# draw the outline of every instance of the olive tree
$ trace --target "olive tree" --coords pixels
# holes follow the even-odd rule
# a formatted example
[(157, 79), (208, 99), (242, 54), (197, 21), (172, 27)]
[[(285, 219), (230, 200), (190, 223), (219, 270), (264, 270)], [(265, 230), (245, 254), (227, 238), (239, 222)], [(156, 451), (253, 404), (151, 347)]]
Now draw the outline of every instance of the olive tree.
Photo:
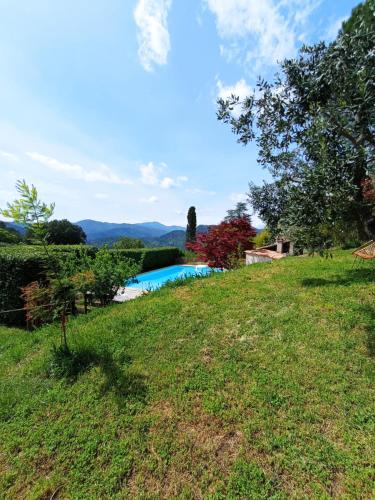
[(364, 194), (363, 186), (368, 185), (375, 168), (374, 148), (375, 100), (375, 33), (374, 26), (375, 4), (373, 0), (369, 0), (356, 10), (340, 32), (336, 40), (329, 44), (323, 42), (301, 48), (297, 58), (284, 60), (280, 65), (280, 70), (271, 83), (259, 78), (256, 90), (243, 101), (237, 96), (218, 100), (218, 119), (230, 124), (240, 143), (245, 144), (255, 141), (258, 147), (258, 162), (271, 173), (273, 180), (260, 186), (250, 184), (249, 199), (253, 207), (274, 234), (286, 232), (298, 235), (303, 245), (321, 249), (328, 245), (332, 234), (354, 226), (362, 239), (370, 238), (375, 234), (374, 205)]

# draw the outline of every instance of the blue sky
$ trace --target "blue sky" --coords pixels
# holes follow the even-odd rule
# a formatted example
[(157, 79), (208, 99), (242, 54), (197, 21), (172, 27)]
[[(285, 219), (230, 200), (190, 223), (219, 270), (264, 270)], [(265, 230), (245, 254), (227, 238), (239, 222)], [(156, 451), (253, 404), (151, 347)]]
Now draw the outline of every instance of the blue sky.
[[(243, 97), (254, 85), (258, 74), (269, 78), (275, 72), (277, 60), (294, 55), (301, 44), (334, 37), (341, 23), (358, 2), (350, 0), (68, 0), (59, 3), (47, 0), (0, 0), (0, 207), (16, 196), (14, 186), (16, 179), (23, 178), (36, 185), (43, 200), (56, 202), (56, 217), (75, 221), (85, 218), (117, 222), (137, 222), (155, 220), (168, 224), (185, 224), (187, 208), (196, 205), (199, 223), (216, 223), (225, 215), (225, 211), (244, 197), (249, 180), (259, 183), (268, 175), (256, 162), (256, 146), (240, 147), (229, 128), (217, 121), (215, 99), (236, 90)], [(261, 224), (255, 215), (255, 226)]]

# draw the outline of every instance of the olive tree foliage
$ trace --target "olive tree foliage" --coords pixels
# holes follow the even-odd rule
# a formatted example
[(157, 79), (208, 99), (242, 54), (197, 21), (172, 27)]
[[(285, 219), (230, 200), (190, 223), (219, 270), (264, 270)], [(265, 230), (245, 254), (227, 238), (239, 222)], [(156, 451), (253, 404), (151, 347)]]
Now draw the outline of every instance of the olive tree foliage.
[(261, 187), (250, 183), (249, 200), (254, 209), (266, 223), (273, 235), (287, 234), (298, 239), (302, 245), (315, 249), (323, 249), (331, 244), (332, 236), (345, 232), (346, 228), (355, 227), (361, 239), (368, 239), (375, 234), (374, 205), (363, 194), (363, 185), (368, 182), (374, 172), (375, 151), (375, 0), (370, 0), (357, 8), (334, 42), (327, 44), (323, 42), (301, 48), (297, 58), (284, 60), (280, 65), (280, 70), (271, 83), (259, 78), (256, 90), (243, 101), (237, 96), (218, 100), (218, 119), (230, 124), (240, 143), (246, 145), (254, 140), (258, 147), (258, 162), (271, 173), (274, 182), (264, 182)]

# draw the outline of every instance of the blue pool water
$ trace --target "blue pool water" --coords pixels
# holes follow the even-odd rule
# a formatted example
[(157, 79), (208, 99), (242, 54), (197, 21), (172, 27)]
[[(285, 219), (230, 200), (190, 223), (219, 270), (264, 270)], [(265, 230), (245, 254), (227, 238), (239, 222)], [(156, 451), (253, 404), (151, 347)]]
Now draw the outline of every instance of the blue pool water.
[(131, 281), (126, 284), (126, 287), (148, 290), (157, 290), (168, 282), (177, 280), (176, 279), (202, 275), (207, 275), (214, 271), (219, 271), (216, 269), (212, 269), (205, 265), (175, 265), (137, 275), (134, 281)]

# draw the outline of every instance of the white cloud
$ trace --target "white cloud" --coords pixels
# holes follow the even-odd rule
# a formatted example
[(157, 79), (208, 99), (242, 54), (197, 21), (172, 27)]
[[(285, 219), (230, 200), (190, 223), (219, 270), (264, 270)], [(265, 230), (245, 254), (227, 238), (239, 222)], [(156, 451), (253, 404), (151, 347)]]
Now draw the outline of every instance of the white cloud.
[(104, 193), (95, 193), (94, 197), (97, 199), (108, 199), (108, 194)]
[(134, 18), (139, 30), (138, 35), (138, 55), (142, 65), (146, 71), (152, 71), (154, 64), (163, 65), (167, 63), (167, 58), (170, 48), (170, 38), (167, 26), (167, 19), (168, 11), (171, 5), (171, 0), (139, 0), (134, 12)]
[(103, 182), (113, 184), (119, 184), (128, 185), (133, 183), (129, 180), (121, 177), (115, 173), (107, 166), (103, 164), (93, 169), (88, 169), (78, 164), (73, 164), (62, 162), (54, 158), (35, 152), (26, 152), (28, 157), (42, 165), (53, 170), (64, 174), (73, 179), (82, 180), (88, 182)]
[(253, 213), (251, 217), (252, 221), (253, 228), (254, 227), (258, 229), (263, 229), (265, 226), (265, 224), (263, 220), (259, 218), (259, 216), (255, 213)]
[(216, 192), (199, 188), (190, 188), (186, 189), (186, 192), (192, 194), (198, 194), (210, 196), (215, 196), (216, 194)]
[(232, 202), (236, 203), (240, 202), (244, 202), (247, 201), (247, 195), (243, 193), (232, 193), (229, 198)]
[(177, 185), (175, 180), (170, 177), (164, 177), (160, 182), (160, 186), (165, 189), (170, 189), (168, 188), (174, 187)]
[(331, 24), (326, 31), (324, 38), (330, 41), (334, 40), (337, 36), (339, 31), (342, 26), (343, 22), (347, 20), (348, 16), (343, 16), (338, 19)]
[(226, 85), (219, 79), (217, 79), (217, 97), (220, 98), (226, 99), (234, 95), (239, 97), (242, 102), (248, 95), (252, 94), (252, 90), (250, 86), (246, 82), (243, 78), (232, 85)]
[(301, 2), (301, 0), (286, 0), (286, 3), (293, 7), (293, 3), (297, 9), (295, 13), (294, 18), (295, 22), (300, 24), (304, 24), (312, 13), (322, 2), (322, 0), (315, 0), (305, 1)]
[(0, 150), (0, 156), (6, 159), (11, 161), (16, 162), (18, 161), (18, 156), (12, 153), (2, 150)]
[(148, 203), (152, 204), (157, 202), (159, 201), (158, 197), (154, 196), (151, 196), (147, 198), (142, 198), (139, 200), (143, 203)]
[(217, 79), (216, 86), (217, 95), (215, 96), (218, 98), (227, 99), (234, 95), (239, 97), (239, 103), (233, 107), (231, 113), (236, 119), (240, 116), (242, 108), (241, 104), (249, 95), (253, 94), (252, 90), (246, 82), (244, 78), (232, 85), (226, 85), (219, 79)]
[(140, 166), (141, 178), (142, 182), (147, 185), (152, 185), (150, 186), (158, 185), (159, 181), (158, 177), (160, 169), (153, 164), (153, 162), (149, 162), (148, 164)]
[(299, 27), (304, 24), (307, 18), (320, 2), (316, 0), (224, 0), (204, 0), (209, 9), (216, 17), (217, 29), (220, 37), (228, 43), (220, 47), (220, 53), (230, 60), (236, 60), (245, 65), (251, 73), (257, 73), (261, 67), (268, 65), (274, 65), (279, 61), (295, 53)]
[(166, 166), (165, 164), (161, 164), (161, 166), (156, 166), (153, 162), (149, 162), (148, 164), (140, 166), (141, 180), (144, 184), (152, 186), (158, 186), (164, 189), (168, 189), (172, 187), (179, 187), (183, 183), (188, 181), (188, 177), (184, 176), (179, 176), (174, 179), (167, 176), (161, 178), (161, 175)]

